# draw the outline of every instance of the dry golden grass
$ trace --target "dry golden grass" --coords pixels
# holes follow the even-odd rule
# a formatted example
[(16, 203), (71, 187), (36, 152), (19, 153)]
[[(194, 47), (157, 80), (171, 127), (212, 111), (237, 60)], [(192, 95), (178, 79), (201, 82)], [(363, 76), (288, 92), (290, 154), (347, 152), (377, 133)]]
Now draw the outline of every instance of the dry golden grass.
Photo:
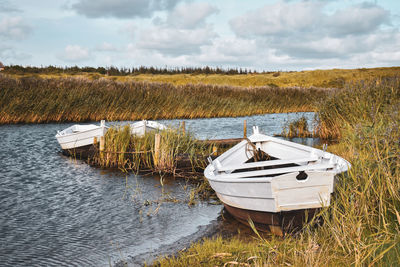
[[(247, 87), (272, 86), (285, 87), (291, 87), (295, 86), (304, 87), (341, 88), (345, 83), (365, 80), (372, 80), (377, 78), (392, 77), (400, 74), (400, 67), (388, 67), (384, 68), (341, 69), (319, 70), (315, 70), (291, 72), (275, 72), (251, 74), (238, 74), (234, 75), (218, 74), (149, 74), (144, 74), (120, 76), (107, 76), (96, 73), (82, 73), (73, 76), (84, 77), (92, 79), (98, 79), (102, 77), (113, 80), (124, 82), (130, 81), (171, 83), (175, 85), (196, 84), (223, 85)], [(68, 77), (72, 75), (62, 74), (40, 74), (39, 76), (47, 78)]]
[(311, 111), (315, 109), (314, 103), (325, 97), (328, 92), (323, 89), (317, 89), (259, 87), (249, 89), (241, 87), (204, 85), (186, 85), (176, 86), (164, 83), (134, 82), (135, 81), (121, 82), (103, 78), (93, 80), (81, 77), (55, 78), (25, 77), (14, 78), (6, 75), (0, 75), (0, 123), (33, 123), (75, 121), (121, 120), (161, 119), (184, 118), (232, 117), (268, 113)]
[(336, 185), (330, 206), (322, 210), (319, 215), (324, 224), (315, 228), (312, 223), (305, 225), (304, 229), (295, 235), (291, 235), (281, 238), (272, 236), (265, 238), (260, 236), (252, 242), (244, 242), (236, 238), (225, 240), (220, 238), (207, 239), (203, 242), (194, 244), (186, 251), (181, 253), (176, 257), (164, 257), (155, 262), (155, 266), (329, 266), (397, 266), (400, 261), (400, 114), (400, 78), (393, 78), (347, 85), (345, 90), (334, 96), (319, 111), (322, 122), (329, 118), (332, 123), (323, 125), (334, 125), (333, 134), (337, 134), (336, 129), (339, 129), (340, 143), (327, 149), (348, 159), (352, 164), (350, 171), (340, 176)]

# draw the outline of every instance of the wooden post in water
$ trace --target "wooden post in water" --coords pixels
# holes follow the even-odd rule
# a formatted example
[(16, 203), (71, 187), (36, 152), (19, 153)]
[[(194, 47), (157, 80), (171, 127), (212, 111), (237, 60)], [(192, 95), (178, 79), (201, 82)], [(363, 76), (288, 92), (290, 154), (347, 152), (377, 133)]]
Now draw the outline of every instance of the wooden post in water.
[(244, 120), (244, 124), (243, 133), (244, 131), (243, 136), (245, 138), (247, 138), (247, 120)]
[(93, 144), (96, 146), (98, 142), (97, 137), (96, 135), (94, 138)]
[[(102, 136), (100, 136), (100, 144), (99, 148), (100, 152), (103, 152), (105, 149), (105, 139), (104, 135)], [(97, 143), (97, 140), (96, 141)]]
[(160, 151), (161, 135), (157, 133), (155, 135), (154, 153), (153, 158), (155, 167), (158, 166), (159, 163)]
[(182, 121), (181, 124), (182, 134), (185, 135), (185, 121)]
[(99, 146), (100, 156), (101, 162), (104, 158), (105, 143), (105, 139), (104, 135), (102, 136), (100, 136), (100, 142)]
[[(101, 120), (100, 125), (102, 128), (102, 135), (100, 137), (100, 143), (99, 145), (100, 157), (102, 161), (104, 158), (105, 142), (105, 120)], [(95, 136), (96, 140), (95, 140), (97, 143), (97, 138)]]

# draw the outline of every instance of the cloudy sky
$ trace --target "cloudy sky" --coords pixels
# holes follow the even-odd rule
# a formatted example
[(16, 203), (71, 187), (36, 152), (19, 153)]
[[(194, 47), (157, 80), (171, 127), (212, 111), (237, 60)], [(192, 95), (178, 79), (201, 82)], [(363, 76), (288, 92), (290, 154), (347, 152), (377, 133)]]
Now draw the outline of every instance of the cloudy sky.
[(392, 66), (400, 66), (400, 0), (344, 0), (340, 1), (330, 0), (251, 0), (247, 1), (231, 0), (76, 0), (0, 0), (0, 60), (5, 64), (44, 66), (50, 65), (65, 66), (109, 66), (128, 67), (144, 65), (161, 67), (198, 66), (242, 67), (260, 70), (297, 70), (323, 68), (350, 68)]

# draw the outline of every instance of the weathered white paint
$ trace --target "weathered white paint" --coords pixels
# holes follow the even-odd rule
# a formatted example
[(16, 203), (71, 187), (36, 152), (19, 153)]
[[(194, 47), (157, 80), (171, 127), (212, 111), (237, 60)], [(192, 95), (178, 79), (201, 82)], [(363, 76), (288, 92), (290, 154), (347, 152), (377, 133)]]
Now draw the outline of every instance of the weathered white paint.
[[(333, 191), (335, 174), (346, 171), (351, 166), (346, 160), (330, 153), (310, 147), (268, 136), (259, 133), (256, 127), (254, 133), (249, 139), (255, 147), (260, 149), (269, 155), (279, 159), (275, 160), (245, 163), (253, 157), (253, 146), (248, 144), (246, 139), (224, 153), (208, 165), (204, 172), (205, 176), (221, 201), (228, 205), (239, 208), (258, 211), (275, 212), (323, 207), (330, 205), (330, 196)], [(296, 179), (300, 171), (304, 171), (308, 176), (303, 180)], [(294, 167), (284, 167), (279, 165), (294, 163), (298, 165)], [(266, 166), (277, 166), (272, 169), (259, 169)], [(257, 170), (245, 170), (251, 168), (260, 168)], [(239, 173), (234, 170), (241, 170)]]
[(95, 140), (100, 140), (100, 137), (105, 135), (106, 131), (107, 131), (108, 127), (106, 127), (104, 121), (101, 121), (101, 125), (99, 126), (91, 124), (89, 125), (74, 125), (62, 131), (59, 131), (55, 136), (60, 145), (62, 149), (72, 149), (89, 145), (93, 144)]
[(134, 134), (138, 136), (141, 136), (145, 135), (146, 132), (158, 130), (162, 130), (166, 129), (166, 126), (162, 124), (155, 121), (151, 121), (143, 120), (134, 123), (130, 125), (131, 133), (132, 134)]

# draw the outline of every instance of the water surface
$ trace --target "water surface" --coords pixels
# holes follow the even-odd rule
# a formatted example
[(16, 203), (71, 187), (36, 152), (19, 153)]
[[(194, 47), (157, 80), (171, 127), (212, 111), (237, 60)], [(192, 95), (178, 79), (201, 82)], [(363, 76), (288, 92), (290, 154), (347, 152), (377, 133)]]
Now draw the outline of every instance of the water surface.
[[(153, 251), (157, 251), (166, 246), (173, 246), (180, 240), (197, 234), (200, 229), (207, 228), (220, 214), (222, 206), (202, 203), (190, 208), (186, 202), (191, 186), (182, 180), (168, 182), (161, 188), (158, 177), (141, 176), (101, 170), (61, 155), (59, 146), (54, 136), (57, 131), (69, 127), (72, 123), (60, 124), (5, 125), (0, 127), (0, 261), (2, 266), (106, 266), (119, 260)], [(185, 120), (187, 128), (196, 133), (197, 138), (230, 138), (241, 137), (243, 133), (243, 120), (247, 119), (249, 130), (252, 125), (257, 125), (267, 134), (281, 133), (283, 122), (296, 118), (302, 114), (271, 114), (251, 117)], [(163, 120), (164, 123), (176, 125), (182, 120)], [(304, 113), (311, 123), (314, 113)], [(174, 201), (162, 202), (167, 198)]]

